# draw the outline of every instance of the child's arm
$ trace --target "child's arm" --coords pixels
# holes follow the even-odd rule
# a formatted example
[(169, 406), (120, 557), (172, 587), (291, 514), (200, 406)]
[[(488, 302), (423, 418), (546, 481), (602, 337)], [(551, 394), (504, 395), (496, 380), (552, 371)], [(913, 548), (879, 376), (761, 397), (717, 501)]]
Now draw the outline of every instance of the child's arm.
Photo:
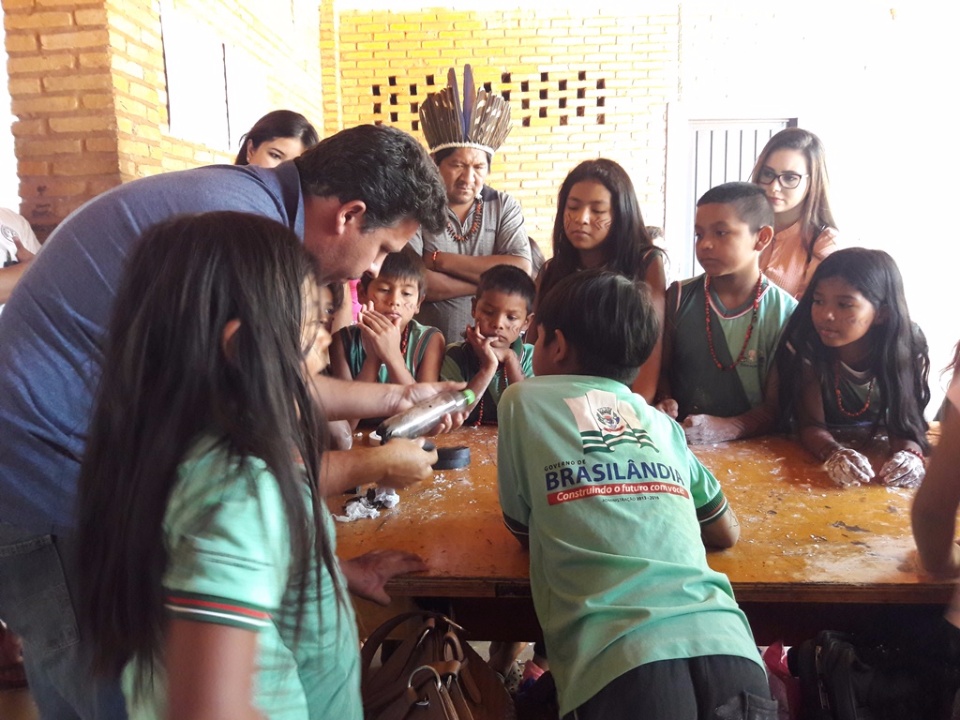
[(741, 415), (730, 417), (721, 417), (706, 415), (689, 415), (682, 423), (687, 440), (690, 445), (701, 445), (734, 440), (770, 433), (775, 428), (778, 415), (778, 373), (776, 367), (772, 367), (768, 375), (761, 404)]
[(911, 439), (890, 437), (891, 456), (877, 474), (878, 480), (884, 485), (902, 487), (917, 487), (923, 480), (925, 475), (924, 454), (920, 445)]
[(857, 485), (869, 482), (874, 476), (873, 470), (867, 458), (860, 453), (837, 442), (826, 426), (819, 380), (810, 364), (804, 362), (801, 376), (802, 388), (801, 399), (798, 410), (798, 421), (801, 444), (819, 460), (825, 464), (825, 468), (830, 478), (837, 484), (844, 487)]
[(701, 528), (701, 537), (704, 545), (711, 548), (724, 549), (732, 547), (737, 543), (740, 533), (740, 524), (732, 508), (728, 506), (725, 512), (716, 519)]
[(641, 367), (632, 387), (633, 392), (641, 395), (647, 402), (652, 404), (657, 395), (658, 383), (660, 378), (663, 347), (666, 279), (663, 261), (660, 253), (656, 252), (648, 268), (644, 279), (649, 287), (652, 303), (658, 320), (659, 332), (657, 340), (649, 358)]
[(466, 327), (465, 336), (466, 342), (471, 346), (479, 360), (480, 364), (479, 370), (469, 381), (467, 386), (475, 395), (474, 403), (467, 409), (468, 413), (482, 400), (483, 396), (496, 374), (499, 364), (499, 360), (492, 346), (492, 338), (485, 338), (475, 325)]
[[(521, 359), (512, 349), (508, 348), (501, 361), (504, 368), (504, 374), (509, 384), (512, 385), (520, 382), (526, 378), (521, 362)], [(496, 366), (493, 371), (496, 372)]]
[(334, 377), (349, 381), (353, 379), (346, 355), (346, 352), (343, 345), (344, 332), (333, 333), (329, 350), (330, 360), (330, 373)]
[(446, 343), (442, 334), (438, 331), (431, 335), (424, 350), (420, 364), (417, 368), (416, 377), (416, 382), (437, 382), (440, 378), (440, 371), (444, 358)]
[(504, 523), (507, 528), (525, 550), (529, 550), (529, 528), (526, 526), (521, 524), (504, 514), (503, 517)]
[(421, 557), (413, 553), (395, 550), (383, 549), (372, 551), (348, 560), (338, 558), (341, 570), (346, 580), (349, 591), (359, 597), (386, 606), (392, 601), (385, 591), (385, 586), (394, 576), (427, 570), (429, 566)]
[(941, 440), (932, 456), (926, 477), (916, 494), (911, 512), (913, 532), (923, 567), (933, 573), (952, 577), (960, 574), (960, 548), (955, 541), (956, 519), (957, 509), (960, 504), (960, 414), (952, 403), (948, 402), (941, 429)]
[(164, 651), (164, 662), (167, 679), (167, 717), (182, 720), (263, 720), (263, 715), (253, 707), (253, 679), (256, 673), (258, 648), (258, 632), (216, 624), (178, 619), (171, 619), (167, 627)]
[(656, 408), (672, 418), (676, 419), (678, 415), (678, 403), (672, 398), (672, 390), (669, 377), (669, 370), (672, 366), (673, 344), (675, 329), (674, 315), (680, 286), (675, 282), (668, 291), (665, 301), (663, 329), (661, 335), (661, 359), (656, 396)]

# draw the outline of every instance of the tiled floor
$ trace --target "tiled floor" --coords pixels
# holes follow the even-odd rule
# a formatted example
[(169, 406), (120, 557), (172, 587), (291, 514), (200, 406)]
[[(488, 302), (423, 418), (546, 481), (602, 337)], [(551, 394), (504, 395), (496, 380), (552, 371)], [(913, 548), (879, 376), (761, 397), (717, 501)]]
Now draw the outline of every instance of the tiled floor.
[(14, 690), (0, 691), (0, 720), (38, 720), (39, 716), (33, 703), (30, 697), (29, 690), (24, 689), (22, 690)]

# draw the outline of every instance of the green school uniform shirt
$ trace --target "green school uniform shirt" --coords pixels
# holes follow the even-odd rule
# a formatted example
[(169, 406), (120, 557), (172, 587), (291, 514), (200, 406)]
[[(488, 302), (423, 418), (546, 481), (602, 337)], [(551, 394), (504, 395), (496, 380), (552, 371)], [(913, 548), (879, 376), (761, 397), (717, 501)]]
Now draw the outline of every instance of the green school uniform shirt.
[[(443, 363), (441, 367), (441, 380), (468, 382), (480, 371), (480, 361), (472, 347), (465, 340), (447, 345)], [(497, 408), (501, 395), (508, 385), (503, 368), (499, 368), (481, 398), (465, 422), (467, 426), (482, 421), (483, 424), (497, 424), (498, 418)], [(510, 347), (518, 357), (522, 373), (525, 378), (533, 377), (532, 361), (534, 349), (532, 345), (524, 343), (519, 337)]]
[(761, 663), (748, 623), (736, 603), (727, 577), (709, 568), (699, 529), (725, 512), (728, 506), (717, 481), (689, 450), (680, 426), (621, 383), (598, 377), (561, 375), (536, 377), (508, 389), (501, 398), (498, 455), (499, 496), (506, 524), (516, 532), (529, 532), (531, 588), (558, 689), (561, 716), (577, 708), (626, 671), (650, 662), (721, 654), (739, 656)]
[[(343, 595), (338, 599), (332, 578), (321, 561), (314, 562), (308, 579), (298, 643), (293, 643), (298, 591), (288, 589), (291, 558), (290, 539), (277, 482), (262, 460), (250, 459), (240, 468), (222, 446), (208, 439), (200, 441), (181, 466), (179, 480), (172, 492), (163, 523), (169, 558), (163, 581), (166, 609), (171, 618), (237, 627), (258, 633), (258, 655), (253, 699), (257, 708), (270, 720), (361, 720), (363, 716), (360, 692), (359, 646), (353, 610), (345, 594), (346, 582), (336, 569)], [(124, 669), (123, 684), (131, 720), (165, 718), (165, 691), (162, 667), (145, 693), (136, 693), (134, 661)], [(332, 545), (335, 536), (330, 515), (324, 508), (323, 527)], [(321, 572), (321, 589), (317, 595), (315, 572)]]
[[(743, 359), (734, 370), (720, 370), (711, 356), (706, 329), (705, 275), (671, 285), (667, 293), (665, 326), (672, 339), (671, 365), (668, 371), (672, 397), (678, 402), (678, 418), (682, 420), (689, 414), (704, 414), (721, 417), (730, 417), (742, 414), (762, 403), (767, 376), (773, 365), (776, 349), (782, 330), (797, 304), (796, 300), (764, 277), (757, 315)], [(712, 288), (710, 294), (711, 336), (717, 360), (726, 367), (732, 365), (741, 352), (752, 318), (753, 297), (737, 308), (725, 308)]]

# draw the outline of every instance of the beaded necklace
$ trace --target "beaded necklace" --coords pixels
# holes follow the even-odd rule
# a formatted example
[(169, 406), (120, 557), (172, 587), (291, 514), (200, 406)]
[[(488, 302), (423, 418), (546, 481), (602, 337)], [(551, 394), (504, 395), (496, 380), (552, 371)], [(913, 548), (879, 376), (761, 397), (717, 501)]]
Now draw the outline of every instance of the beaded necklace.
[(757, 318), (764, 277), (761, 273), (756, 286), (755, 295), (752, 306), (752, 315), (740, 353), (731, 366), (725, 366), (720, 362), (716, 354), (712, 335), (710, 301), (710, 276), (706, 274), (704, 283), (705, 301), (706, 334), (710, 353), (716, 367), (722, 371), (734, 370), (746, 356), (748, 346)]
[(468, 240), (473, 240), (479, 231), (482, 218), (482, 211), (483, 203), (482, 198), (478, 196), (475, 201), (472, 225), (464, 236), (458, 233), (451, 222), (447, 219), (447, 232), (458, 242), (462, 243)]
[(876, 382), (876, 375), (872, 378), (869, 384), (866, 395), (866, 401), (860, 410), (853, 412), (847, 410), (844, 406), (842, 401), (840, 385), (840, 377), (841, 367), (838, 357), (834, 362), (834, 390), (838, 408), (841, 414), (847, 417), (852, 418), (860, 417), (868, 410), (871, 404), (872, 393)]
[(410, 327), (409, 322), (402, 332), (401, 337), (400, 345), (401, 355), (406, 363), (406, 355), (410, 333)]
[[(501, 393), (509, 386), (509, 381), (505, 373), (503, 363), (499, 363), (497, 371), (494, 380)], [(478, 410), (479, 410), (477, 420), (473, 423), (473, 427), (478, 427), (482, 425), (484, 413), (484, 404), (487, 393), (485, 392), (480, 402)]]

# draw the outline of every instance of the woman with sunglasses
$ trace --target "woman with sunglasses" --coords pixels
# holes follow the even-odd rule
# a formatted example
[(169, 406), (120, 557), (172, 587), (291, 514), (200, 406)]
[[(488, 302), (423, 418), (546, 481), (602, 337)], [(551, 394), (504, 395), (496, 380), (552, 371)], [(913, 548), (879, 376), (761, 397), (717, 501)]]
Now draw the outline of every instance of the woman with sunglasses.
[(760, 269), (775, 283), (798, 299), (802, 296), (818, 264), (828, 255), (837, 249), (836, 239), (838, 234), (828, 200), (828, 179), (823, 146), (817, 135), (799, 128), (786, 128), (773, 136), (762, 150), (752, 174), (752, 182), (764, 189), (775, 213), (775, 235), (773, 241), (760, 253)]

